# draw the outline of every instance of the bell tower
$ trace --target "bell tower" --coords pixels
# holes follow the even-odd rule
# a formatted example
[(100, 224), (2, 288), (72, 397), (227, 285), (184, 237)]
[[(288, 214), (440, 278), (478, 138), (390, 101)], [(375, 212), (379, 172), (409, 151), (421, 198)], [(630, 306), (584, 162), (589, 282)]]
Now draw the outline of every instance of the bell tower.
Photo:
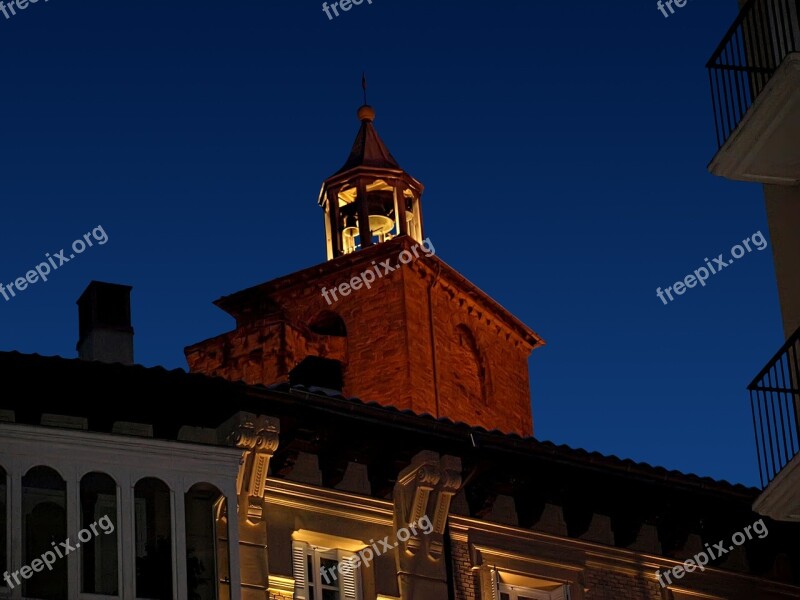
[[(530, 352), (544, 343), (540, 337), (440, 258), (423, 229), (421, 205), (423, 185), (401, 168), (373, 127), (375, 111), (365, 103), (357, 112), (361, 125), (345, 165), (324, 181), (317, 200), (324, 213), (328, 261), (221, 298), (214, 303), (236, 319), (235, 330), (185, 348), (190, 370), (252, 384), (287, 383), (322, 393), (338, 392), (349, 397), (504, 432), (530, 436), (533, 431), (528, 364)], [(339, 296), (326, 294), (338, 288)]]
[(359, 108), (357, 115), (361, 125), (349, 156), (343, 167), (323, 183), (318, 202), (324, 210), (328, 260), (377, 244), (388, 241), (400, 235), (408, 235), (416, 241), (424, 240), (420, 200), (424, 188), (422, 184), (402, 170), (377, 133), (374, 126), (375, 110), (366, 104)]

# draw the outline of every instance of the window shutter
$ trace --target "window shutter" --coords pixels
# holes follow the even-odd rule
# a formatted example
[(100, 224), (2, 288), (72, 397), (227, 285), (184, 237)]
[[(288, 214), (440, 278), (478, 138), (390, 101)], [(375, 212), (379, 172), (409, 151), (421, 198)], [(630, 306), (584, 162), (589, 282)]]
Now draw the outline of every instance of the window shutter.
[(359, 569), (355, 565), (355, 556), (339, 552), (339, 561), (341, 565), (348, 563), (350, 568), (340, 569), (341, 587), (343, 594), (344, 600), (358, 600), (359, 596), (359, 588), (358, 584), (359, 578)]
[(308, 575), (306, 572), (306, 557), (307, 547), (305, 543), (294, 541), (292, 547), (292, 553), (293, 575), (295, 583), (295, 591), (294, 598), (297, 600), (306, 600), (308, 587), (307, 582)]
[(551, 600), (571, 600), (569, 585), (564, 585), (550, 593)]
[(499, 578), (497, 570), (493, 567), (491, 567), (489, 573), (491, 585), (491, 593), (490, 600), (499, 600)]

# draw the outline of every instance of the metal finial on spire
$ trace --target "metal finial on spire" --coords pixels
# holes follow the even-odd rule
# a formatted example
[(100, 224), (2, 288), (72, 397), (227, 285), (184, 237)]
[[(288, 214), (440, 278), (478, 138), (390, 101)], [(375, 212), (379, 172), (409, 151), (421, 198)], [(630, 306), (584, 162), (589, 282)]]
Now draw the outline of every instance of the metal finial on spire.
[(366, 77), (364, 72), (362, 72), (362, 86), (364, 98), (364, 105), (368, 105), (367, 98), (367, 84)]
[(367, 86), (366, 77), (364, 72), (362, 72), (362, 84), (364, 99), (364, 103), (358, 110), (357, 114), (360, 121), (373, 121), (375, 117), (375, 112), (373, 108), (367, 104)]

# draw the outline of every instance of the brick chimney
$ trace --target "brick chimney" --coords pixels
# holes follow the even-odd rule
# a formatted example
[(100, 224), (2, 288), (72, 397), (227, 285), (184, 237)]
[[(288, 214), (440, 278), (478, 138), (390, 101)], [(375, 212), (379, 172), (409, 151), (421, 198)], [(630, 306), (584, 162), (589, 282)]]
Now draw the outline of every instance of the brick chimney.
[(79, 359), (111, 363), (134, 364), (133, 344), (134, 331), (131, 325), (130, 293), (133, 287), (123, 285), (92, 281), (77, 301), (79, 312), (79, 339), (77, 346)]

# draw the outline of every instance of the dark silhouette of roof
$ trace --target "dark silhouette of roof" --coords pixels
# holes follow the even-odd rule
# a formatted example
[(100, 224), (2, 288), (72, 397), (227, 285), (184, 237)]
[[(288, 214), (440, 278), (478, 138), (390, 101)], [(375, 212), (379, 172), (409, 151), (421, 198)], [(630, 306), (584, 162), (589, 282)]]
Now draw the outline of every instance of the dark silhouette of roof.
[[(132, 366), (0, 351), (0, 379), (14, 384), (20, 393), (4, 393), (0, 399), (0, 410), (14, 410), (16, 423), (38, 425), (44, 413), (88, 418), (89, 431), (110, 432), (115, 421), (153, 424), (154, 437), (175, 440), (182, 425), (215, 428), (237, 412), (244, 411), (279, 417), (294, 416), (310, 420), (312, 410), (323, 416), (319, 426), (342, 427), (337, 421), (351, 421), (358, 431), (365, 431), (364, 425), (399, 432), (411, 446), (416, 440), (431, 449), (441, 445), (443, 451), (457, 452), (480, 449), (497, 457), (513, 455), (523, 459), (543, 459), (667, 484), (756, 499), (757, 489), (589, 451), (460, 423), (347, 397), (332, 390), (283, 384), (268, 387), (228, 381), (221, 378), (156, 367)], [(407, 434), (414, 430), (413, 439)]]

